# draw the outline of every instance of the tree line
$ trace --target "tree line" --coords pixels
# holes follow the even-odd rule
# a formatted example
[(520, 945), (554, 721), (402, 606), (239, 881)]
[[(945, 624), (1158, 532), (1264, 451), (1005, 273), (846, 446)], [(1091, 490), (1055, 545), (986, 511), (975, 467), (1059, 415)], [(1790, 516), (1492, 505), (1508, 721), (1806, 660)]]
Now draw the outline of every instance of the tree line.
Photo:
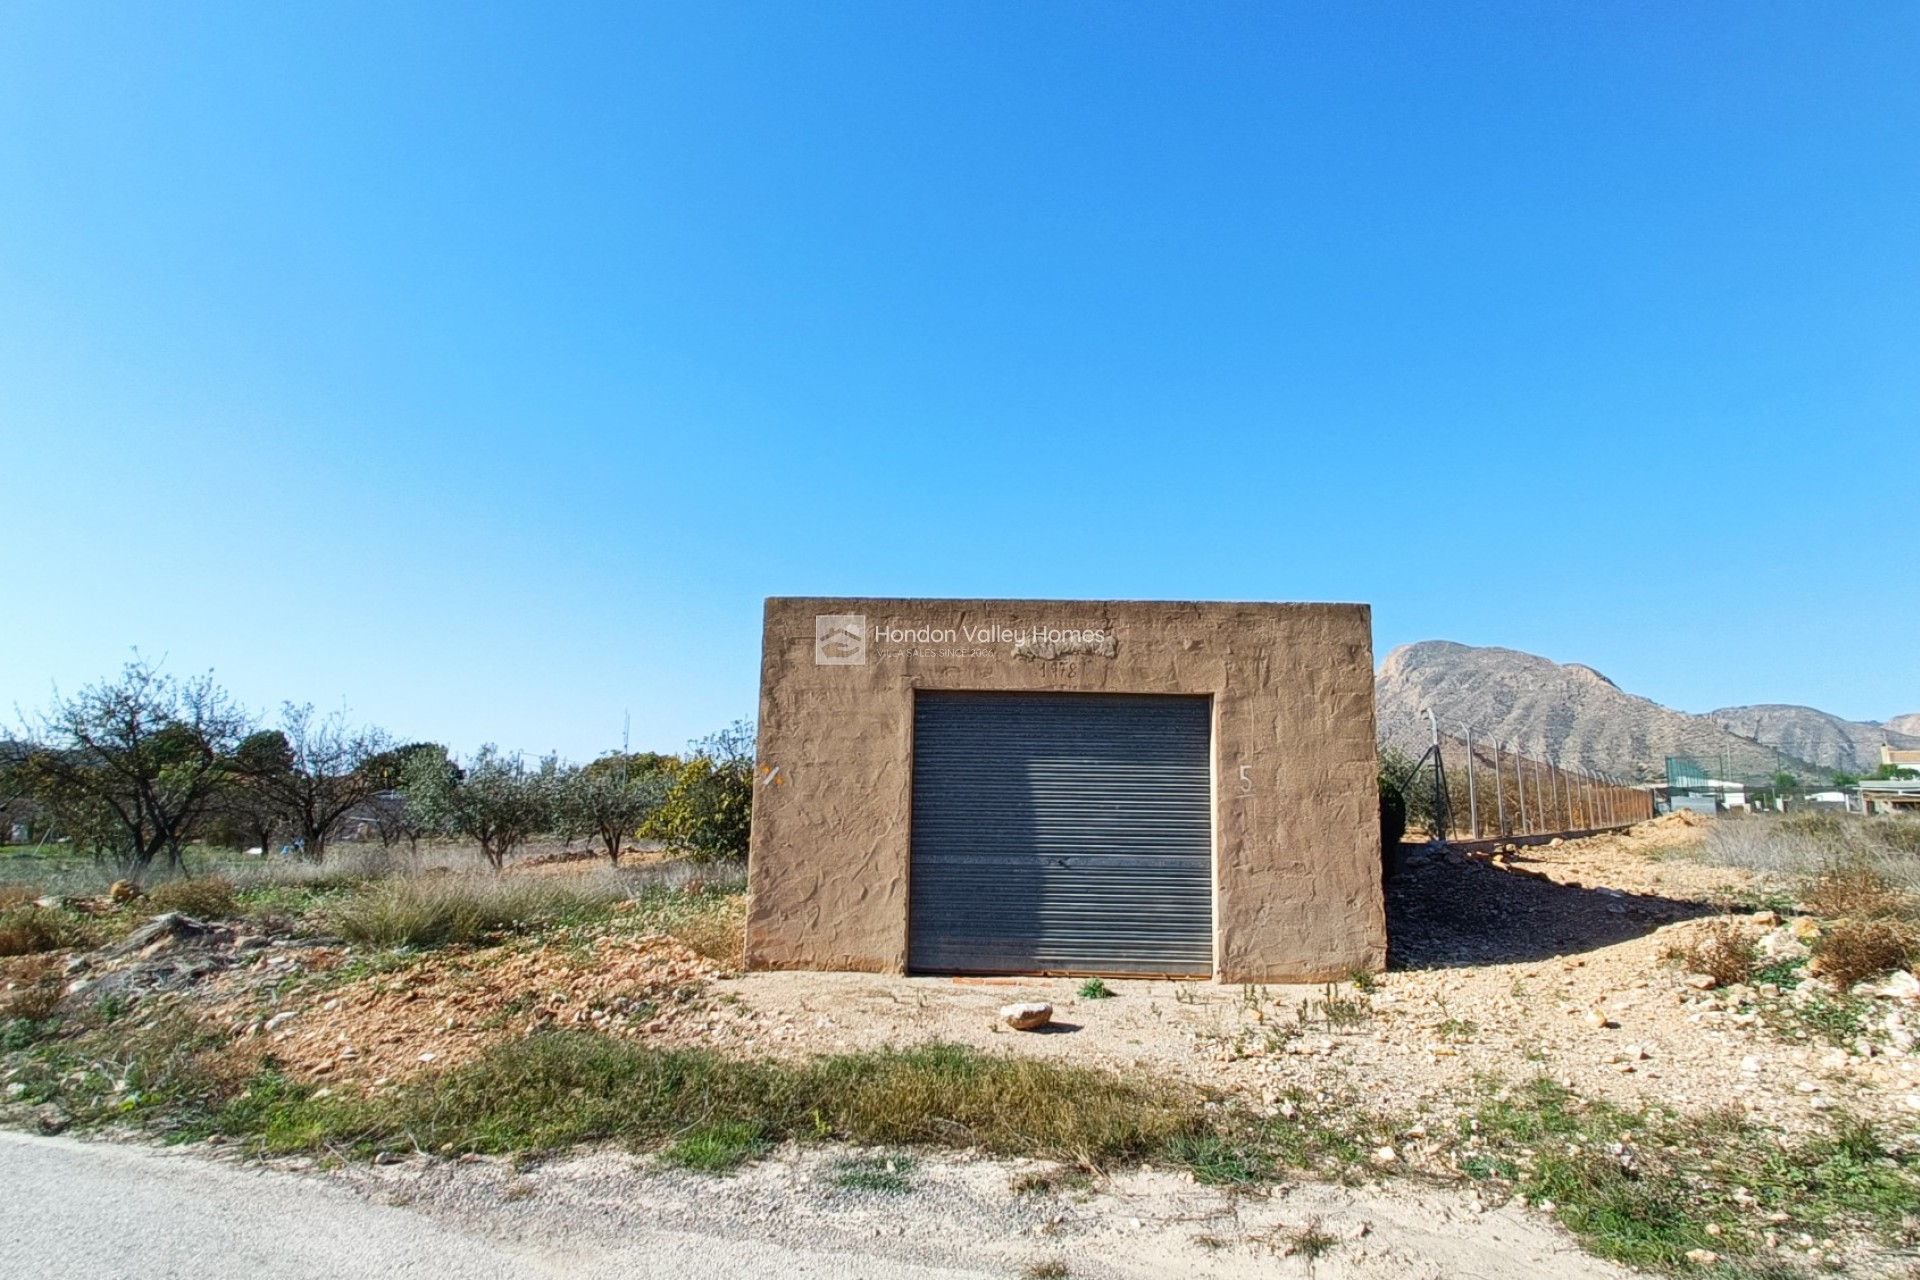
[(60, 697), (0, 748), (0, 814), (36, 829), (41, 839), (57, 838), (137, 882), (159, 866), (178, 874), (190, 845), (200, 842), (271, 852), (280, 846), (318, 863), (342, 837), (370, 835), (389, 849), (437, 836), (473, 841), (488, 865), (499, 871), (520, 844), (540, 834), (591, 839), (615, 865), (634, 839), (658, 839), (678, 855), (707, 861), (746, 855), (751, 797), (753, 730), (745, 721), (694, 745), (686, 755), (616, 752), (579, 766), (549, 756), (534, 760), (487, 745), (463, 762), (437, 742), (400, 743), (377, 727), (287, 703), (271, 725), (262, 724), (207, 675), (177, 678), (138, 656), (116, 676)]

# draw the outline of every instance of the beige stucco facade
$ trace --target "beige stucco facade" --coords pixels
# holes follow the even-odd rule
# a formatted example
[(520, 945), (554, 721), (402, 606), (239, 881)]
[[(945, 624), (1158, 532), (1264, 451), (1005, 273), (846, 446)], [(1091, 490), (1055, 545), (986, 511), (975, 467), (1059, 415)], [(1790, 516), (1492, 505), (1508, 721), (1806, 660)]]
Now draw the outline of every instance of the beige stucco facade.
[(776, 598), (766, 601), (757, 773), (752, 826), (746, 956), (748, 967), (902, 972), (907, 967), (914, 702), (918, 689), (1209, 695), (1213, 702), (1214, 976), (1224, 982), (1321, 981), (1385, 967), (1386, 933), (1381, 884), (1370, 610), (1362, 604), (1307, 604)]

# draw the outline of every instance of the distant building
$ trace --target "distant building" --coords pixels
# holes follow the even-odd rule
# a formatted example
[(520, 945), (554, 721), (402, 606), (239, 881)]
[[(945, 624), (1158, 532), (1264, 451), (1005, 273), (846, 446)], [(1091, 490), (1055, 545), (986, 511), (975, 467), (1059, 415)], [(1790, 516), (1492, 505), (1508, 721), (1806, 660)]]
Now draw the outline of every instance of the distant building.
[[(1869, 779), (1858, 784), (1864, 813), (1870, 814), (1906, 812), (1920, 814), (1920, 776), (1903, 778)], [(1894, 748), (1883, 744), (1881, 748), (1881, 761), (1884, 772), (1888, 768), (1920, 774), (1920, 750)]]

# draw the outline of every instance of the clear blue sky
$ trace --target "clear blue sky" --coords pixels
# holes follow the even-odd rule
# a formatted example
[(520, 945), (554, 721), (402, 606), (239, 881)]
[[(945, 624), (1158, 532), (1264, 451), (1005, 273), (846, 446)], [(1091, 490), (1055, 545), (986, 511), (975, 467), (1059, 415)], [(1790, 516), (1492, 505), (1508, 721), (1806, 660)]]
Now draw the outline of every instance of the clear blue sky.
[(6, 507), (0, 705), (33, 708), (142, 651), (217, 677), (259, 708), (287, 698), (349, 708), (404, 735), (588, 756), (616, 745), (629, 708), (635, 745), (670, 747), (754, 711), (761, 598), (816, 593), (1370, 601), (1378, 651), (1425, 637), (1510, 646), (1593, 665), (1627, 688), (1683, 708), (1796, 701), (1864, 719), (1920, 710), (1920, 5), (1894, 4), (525, 4), (97, 5), (61, 0), (0, 8), (0, 476)]

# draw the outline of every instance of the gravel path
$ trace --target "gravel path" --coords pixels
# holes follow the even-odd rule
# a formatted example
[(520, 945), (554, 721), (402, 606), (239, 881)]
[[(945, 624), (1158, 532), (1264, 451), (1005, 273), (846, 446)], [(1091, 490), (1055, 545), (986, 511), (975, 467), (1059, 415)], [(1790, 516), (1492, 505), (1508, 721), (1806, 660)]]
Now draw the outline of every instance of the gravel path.
[[(1422, 1280), (1471, 1275), (1489, 1280), (1618, 1280), (1624, 1272), (1586, 1256), (1545, 1218), (1514, 1207), (1488, 1209), (1463, 1191), (1416, 1187), (1294, 1185), (1257, 1195), (1228, 1195), (1163, 1171), (1131, 1171), (1100, 1186), (1015, 1192), (1014, 1178), (1051, 1167), (949, 1154), (899, 1160), (904, 1191), (855, 1190), (839, 1184), (850, 1152), (792, 1146), (727, 1178), (668, 1171), (621, 1151), (590, 1152), (545, 1164), (416, 1158), (325, 1173), (294, 1165), (270, 1168), (188, 1151), (0, 1133), (0, 1275), (59, 1280), (189, 1280), (261, 1276), (281, 1280), (410, 1277), (456, 1280), (643, 1277), (923, 1280), (1021, 1276), (1057, 1262), (1073, 1277), (1293, 1277)], [(1308, 1232), (1327, 1239), (1311, 1259), (1289, 1249)]]

